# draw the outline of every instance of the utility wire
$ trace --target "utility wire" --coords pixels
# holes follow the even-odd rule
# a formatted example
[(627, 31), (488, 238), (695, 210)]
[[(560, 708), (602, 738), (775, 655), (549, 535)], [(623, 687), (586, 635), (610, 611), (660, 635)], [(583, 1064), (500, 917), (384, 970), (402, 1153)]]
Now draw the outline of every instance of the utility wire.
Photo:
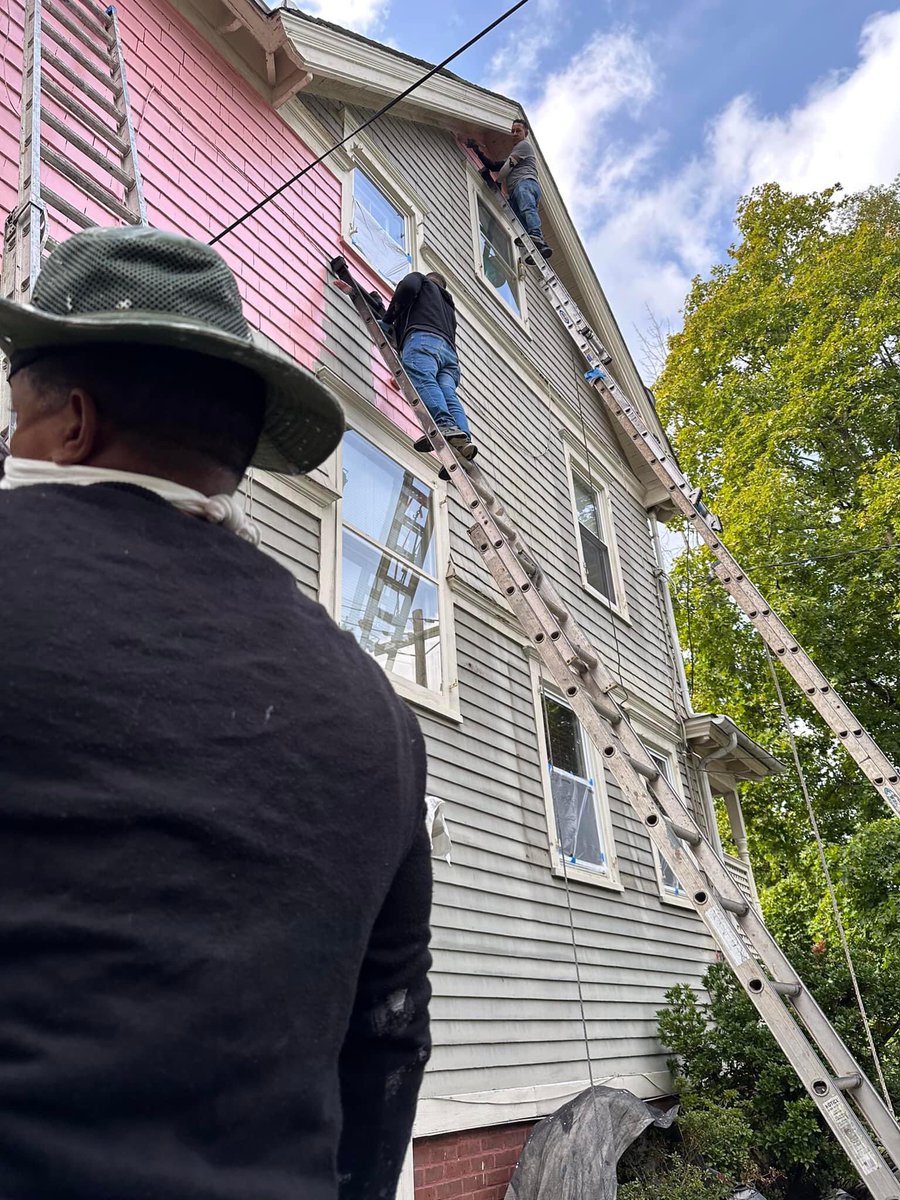
[(765, 654), (777, 695), (783, 724), (789, 740), (795, 768), (805, 802), (830, 900), (836, 926), (861, 1017), (868, 1046), (878, 1077), (888, 1111), (895, 1116), (889, 1092), (856, 973), (832, 878), (828, 865), (824, 845), (808, 787), (805, 772), (802, 766), (793, 729), (778, 676), (768, 646), (764, 644)]
[(283, 183), (210, 239), (209, 245), (215, 244), (284, 192), (330, 155), (384, 115), (436, 74), (495, 29), (526, 4), (529, 0), (519, 0), (500, 16), (383, 106), (361, 124)]

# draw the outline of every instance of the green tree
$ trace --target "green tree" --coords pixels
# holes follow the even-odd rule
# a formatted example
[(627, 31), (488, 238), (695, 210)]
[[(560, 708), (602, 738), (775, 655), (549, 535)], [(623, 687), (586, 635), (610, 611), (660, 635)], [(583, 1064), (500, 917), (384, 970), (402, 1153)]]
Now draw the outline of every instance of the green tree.
[[(683, 330), (670, 339), (670, 353), (656, 389), (660, 410), (687, 476), (704, 488), (706, 500), (724, 521), (726, 543), (889, 755), (900, 756), (900, 207), (900, 179), (892, 186), (845, 197), (837, 186), (818, 194), (795, 196), (770, 183), (744, 198), (737, 212), (738, 241), (706, 280), (695, 278), (686, 303)], [(710, 575), (707, 552), (695, 550), (680, 557), (673, 572), (676, 608), (697, 710), (726, 711), (764, 744), (789, 761), (762, 643)], [(883, 816), (883, 803), (786, 677), (783, 683), (824, 835), (839, 844), (862, 823)], [(802, 861), (810, 830), (792, 773), (746, 789), (744, 800), (758, 875), (763, 883), (780, 878), (788, 866), (810, 871)]]

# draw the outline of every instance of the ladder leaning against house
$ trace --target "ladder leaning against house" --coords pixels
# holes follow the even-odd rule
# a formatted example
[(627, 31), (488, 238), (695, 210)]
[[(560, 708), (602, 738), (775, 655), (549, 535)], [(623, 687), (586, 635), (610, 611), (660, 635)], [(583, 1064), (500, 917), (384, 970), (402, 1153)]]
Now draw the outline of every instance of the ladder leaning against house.
[(331, 269), (348, 294), (399, 387), (430, 441), (445, 474), (474, 520), (468, 534), (549, 673), (563, 693), (656, 846), (672, 866), (716, 945), (734, 972), (875, 1200), (900, 1200), (900, 1183), (891, 1164), (900, 1169), (900, 1127), (880, 1096), (771, 935), (754, 905), (745, 897), (687, 807), (652, 760), (617, 701), (618, 682), (570, 614), (477, 465), (458, 458), (433, 423), (394, 350), (375, 319), (364, 292), (351, 275), (343, 257), (332, 259)]
[(614, 422), (619, 426), (717, 560), (715, 576), (757, 630), (776, 658), (782, 663), (895, 816), (900, 817), (900, 774), (881, 748), (840, 697), (808, 653), (800, 645), (720, 540), (721, 524), (702, 503), (700, 489), (693, 488), (680, 469), (674, 457), (649, 428), (637, 408), (616, 381), (610, 369), (612, 357), (546, 260), (537, 250), (506, 198), (498, 192), (494, 194), (516, 234), (516, 239), (526, 258), (539, 271), (546, 296), (589, 367), (584, 376), (596, 391)]
[[(0, 295), (27, 303), (43, 257), (66, 235), (78, 229), (109, 223), (142, 224), (147, 222), (116, 9), (89, 0), (26, 0), (18, 202), (5, 221)], [(0, 439), (9, 431), (8, 389), (4, 385), (0, 399)]]

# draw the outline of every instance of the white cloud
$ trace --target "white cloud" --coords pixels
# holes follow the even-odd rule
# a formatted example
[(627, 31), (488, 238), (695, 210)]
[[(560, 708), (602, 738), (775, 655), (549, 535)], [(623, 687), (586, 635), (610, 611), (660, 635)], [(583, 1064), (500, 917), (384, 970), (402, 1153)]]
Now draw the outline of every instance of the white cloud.
[(365, 34), (374, 34), (384, 22), (390, 7), (390, 0), (300, 0), (297, 7), (315, 17), (321, 18), (343, 27)]
[(651, 134), (625, 149), (611, 141), (616, 122), (652, 95), (656, 74), (648, 53), (627, 33), (597, 37), (560, 72), (551, 77), (532, 112), (535, 128), (553, 173), (580, 228), (627, 339), (637, 351), (635, 328), (647, 328), (647, 306), (665, 322), (679, 323), (678, 312), (692, 277), (724, 258), (737, 197), (756, 185), (773, 180), (794, 191), (818, 190), (840, 181), (849, 191), (889, 182), (900, 170), (900, 12), (874, 15), (862, 29), (856, 67), (818, 80), (802, 103), (783, 114), (761, 114), (751, 97), (739, 94), (710, 122), (701, 153), (675, 169), (662, 173), (656, 154), (661, 142)]
[(527, 30), (515, 29), (508, 34), (490, 60), (485, 87), (514, 99), (519, 99), (528, 92), (544, 53), (553, 46), (559, 36), (563, 12), (561, 0), (536, 0), (533, 9), (526, 9), (529, 19)]
[(548, 77), (540, 100), (529, 108), (535, 130), (551, 169), (577, 221), (589, 220), (593, 209), (645, 163), (653, 152), (652, 138), (629, 148), (609, 140), (609, 120), (623, 110), (637, 112), (654, 92), (654, 74), (651, 56), (630, 32), (624, 31), (595, 35), (562, 70)]

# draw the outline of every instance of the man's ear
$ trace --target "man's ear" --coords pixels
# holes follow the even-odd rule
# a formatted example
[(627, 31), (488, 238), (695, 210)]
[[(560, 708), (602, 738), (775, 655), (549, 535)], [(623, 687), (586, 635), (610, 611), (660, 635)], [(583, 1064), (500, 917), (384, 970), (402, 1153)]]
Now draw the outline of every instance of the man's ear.
[(88, 392), (76, 387), (69, 394), (59, 440), (53, 451), (52, 460), (59, 465), (76, 465), (87, 461), (93, 452), (97, 441), (99, 421), (95, 402)]

